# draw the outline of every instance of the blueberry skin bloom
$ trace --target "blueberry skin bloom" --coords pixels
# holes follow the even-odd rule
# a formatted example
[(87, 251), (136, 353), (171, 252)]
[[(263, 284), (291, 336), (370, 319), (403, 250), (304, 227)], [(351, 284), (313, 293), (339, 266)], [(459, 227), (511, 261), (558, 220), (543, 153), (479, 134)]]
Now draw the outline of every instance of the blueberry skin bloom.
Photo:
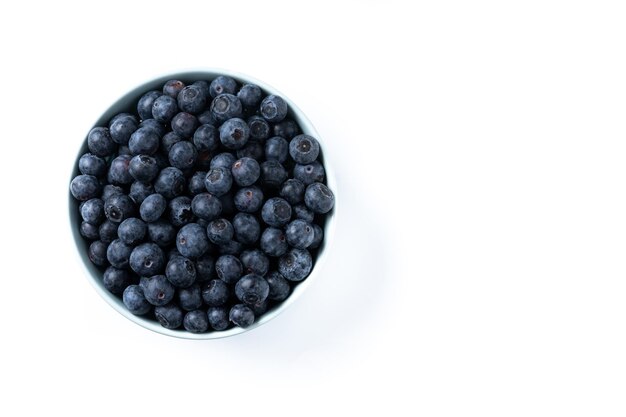
[(216, 168), (212, 168), (207, 174), (205, 180), (205, 188), (212, 194), (218, 197), (224, 195), (231, 189), (233, 180), (232, 179), (232, 175), (229, 169), (218, 167)]
[(210, 124), (203, 124), (196, 129), (193, 136), (193, 143), (196, 147), (198, 151), (208, 151), (212, 152), (216, 150), (219, 145), (218, 130), (217, 128)]
[(151, 304), (157, 306), (162, 306), (169, 303), (174, 298), (176, 291), (175, 287), (170, 283), (164, 275), (156, 275), (148, 278), (145, 282), (143, 287), (145, 299)]
[(185, 177), (180, 169), (173, 167), (169, 167), (162, 169), (154, 183), (154, 187), (156, 192), (162, 195), (167, 199), (171, 199), (182, 194), (184, 191), (186, 183)]
[(176, 238), (176, 246), (178, 250), (183, 256), (194, 259), (203, 255), (209, 249), (209, 242), (205, 229), (196, 223), (191, 223), (182, 227), (179, 231)]
[(147, 234), (147, 227), (145, 223), (141, 220), (137, 218), (128, 218), (123, 221), (120, 225), (118, 229), (118, 235), (121, 241), (128, 245), (132, 246), (136, 245), (142, 241)]
[(106, 157), (112, 155), (117, 149), (117, 145), (112, 139), (108, 128), (102, 127), (94, 127), (89, 133), (87, 137), (87, 142), (90, 153), (100, 157)]
[(179, 80), (169, 80), (164, 84), (163, 89), (163, 94), (165, 94), (175, 99), (185, 86), (185, 83)]
[(246, 304), (251, 305), (263, 302), (268, 297), (270, 288), (266, 280), (261, 276), (254, 274), (248, 274), (238, 280), (235, 286), (235, 294), (239, 300)]
[(177, 231), (175, 227), (169, 222), (161, 220), (155, 221), (157, 222), (148, 223), (148, 233), (150, 240), (160, 247), (167, 247), (171, 245), (175, 240)]
[(288, 250), (289, 246), (286, 240), (286, 237), (282, 230), (277, 228), (269, 227), (263, 231), (261, 236), (260, 245), (261, 249), (268, 255), (274, 257), (279, 257), (284, 255)]
[(153, 105), (155, 100), (163, 94), (159, 91), (149, 91), (142, 96), (139, 100), (137, 106), (137, 111), (141, 119), (148, 119), (152, 118), (152, 111)]
[(203, 302), (202, 297), (200, 286), (198, 284), (194, 284), (187, 288), (180, 288), (178, 291), (178, 299), (180, 307), (187, 311), (195, 310), (201, 307)]
[(181, 136), (174, 132), (170, 131), (163, 135), (161, 139), (161, 148), (168, 154), (171, 149), (171, 148), (174, 144), (184, 140)]
[(81, 216), (84, 221), (92, 224), (97, 225), (101, 224), (105, 218), (104, 209), (104, 203), (101, 199), (97, 198), (92, 199), (88, 200), (81, 204), (80, 209)]
[(298, 219), (301, 219), (311, 223), (313, 222), (315, 217), (315, 213), (311, 210), (306, 207), (307, 206), (303, 204), (299, 204), (294, 206), (293, 207), (294, 217)]
[(260, 175), (260, 166), (258, 162), (254, 159), (247, 157), (243, 157), (235, 162), (232, 166), (231, 171), (234, 180), (238, 185), (243, 187), (252, 185), (259, 179)]
[(323, 165), (317, 161), (312, 162), (312, 163), (305, 165), (296, 164), (293, 171), (294, 178), (300, 181), (305, 185), (309, 185), (315, 182), (323, 182), (325, 178), (325, 171)]
[(166, 130), (163, 124), (153, 119), (145, 119), (147, 120), (143, 120), (139, 125), (139, 128), (145, 128), (154, 131), (160, 139), (166, 132)]
[(263, 95), (263, 93), (260, 87), (256, 85), (252, 84), (244, 84), (241, 88), (237, 94), (237, 96), (240, 100), (243, 106), (251, 108), (257, 107), (261, 100)]
[(244, 272), (251, 273), (262, 276), (266, 275), (269, 269), (269, 259), (261, 250), (257, 249), (253, 249), (251, 250), (246, 250), (240, 255), (240, 259), (244, 268)]
[(192, 285), (196, 279), (196, 271), (195, 264), (190, 260), (182, 256), (174, 256), (168, 263), (165, 270), (166, 277), (173, 285), (179, 288), (186, 288)]
[(108, 173), (107, 178), (109, 183), (117, 185), (126, 185), (132, 183), (134, 179), (130, 173), (130, 162), (133, 156), (127, 155), (120, 155), (112, 160)]
[(182, 325), (184, 314), (183, 312), (176, 304), (172, 303), (167, 305), (155, 307), (154, 313), (161, 326), (165, 328), (172, 329), (177, 329)]
[(123, 293), (127, 286), (131, 285), (133, 280), (131, 275), (128, 270), (122, 269), (118, 269), (111, 266), (106, 269), (103, 275), (103, 284), (106, 289), (113, 294), (120, 295)]
[(289, 152), (292, 158), (299, 164), (305, 165), (311, 163), (316, 160), (319, 155), (320, 147), (318, 141), (310, 135), (302, 134), (294, 137), (289, 144)]
[(206, 253), (206, 254), (198, 258), (195, 263), (196, 273), (196, 282), (203, 282), (214, 278), (215, 266), (215, 259), (210, 254)]
[(106, 200), (104, 206), (104, 212), (108, 220), (115, 223), (119, 223), (126, 219), (135, 215), (135, 205), (129, 196), (122, 194), (116, 194)]
[(212, 220), (218, 217), (222, 211), (222, 207), (221, 203), (219, 199), (213, 195), (205, 192), (206, 193), (201, 193), (195, 196), (194, 197), (191, 203), (191, 208), (194, 214), (198, 217), (202, 219), (208, 220)]
[(89, 175), (78, 175), (71, 181), (70, 188), (71, 193), (74, 198), (80, 201), (85, 201), (90, 199), (99, 197), (101, 191), (101, 187), (99, 181), (95, 176)]
[(167, 95), (162, 95), (156, 99), (153, 104), (151, 113), (153, 118), (157, 121), (161, 123), (169, 123), (171, 120), (179, 111), (176, 100), (172, 97)]
[(190, 194), (194, 196), (204, 192), (206, 189), (204, 185), (204, 180), (206, 176), (206, 172), (202, 171), (196, 171), (191, 177), (188, 181), (187, 187)]
[(212, 169), (220, 167), (224, 168), (231, 169), (232, 165), (236, 162), (236, 157), (232, 153), (228, 152), (224, 152), (217, 155), (211, 160), (210, 164), (210, 168)]
[(280, 192), (280, 196), (286, 200), (293, 205), (297, 204), (303, 201), (304, 197), (305, 189), (305, 185), (300, 180), (294, 179), (289, 179), (283, 183)]
[(238, 190), (235, 195), (234, 200), (235, 207), (240, 211), (247, 213), (253, 213), (258, 211), (261, 209), (263, 202), (263, 193), (260, 188), (255, 186), (249, 187), (244, 187)]
[(334, 207), (334, 195), (328, 187), (321, 183), (317, 182), (308, 186), (305, 192), (305, 198), (304, 198), (306, 206), (314, 212), (324, 214), (329, 212)]
[(264, 222), (270, 226), (277, 227), (281, 227), (287, 224), (291, 218), (292, 210), (288, 202), (282, 198), (274, 197), (266, 201), (262, 209), (262, 217)]
[(100, 225), (99, 230), (99, 236), (101, 241), (106, 243), (110, 243), (118, 237), (117, 232), (119, 225), (118, 223), (112, 222), (110, 220), (106, 220)]
[(127, 268), (129, 264), (129, 260), (133, 247), (126, 244), (119, 239), (114, 239), (109, 245), (107, 249), (107, 259), (110, 264), (115, 267), (119, 269)]
[(228, 301), (230, 294), (228, 287), (225, 282), (219, 279), (214, 279), (205, 284), (202, 290), (202, 296), (204, 301), (207, 305), (211, 307), (215, 307), (220, 306), (224, 304)]
[(132, 134), (136, 131), (138, 127), (138, 123), (134, 116), (128, 115), (124, 115), (116, 118), (111, 124), (109, 128), (110, 135), (113, 141), (121, 145), (127, 145)]
[(253, 215), (246, 213), (237, 213), (233, 218), (232, 227), (233, 225), (236, 240), (241, 243), (251, 245), (255, 243), (259, 238), (261, 231), (261, 227), (257, 219)]
[(189, 312), (184, 316), (183, 325), (186, 330), (192, 333), (203, 333), (207, 331), (209, 327), (209, 322), (207, 314), (203, 311), (199, 310), (195, 310)]
[(158, 220), (164, 212), (167, 206), (167, 202), (165, 198), (160, 194), (155, 193), (145, 198), (143, 202), (141, 203), (139, 212), (141, 217), (144, 221), (149, 223)]
[(264, 118), (260, 116), (255, 115), (248, 118), (247, 123), (250, 128), (250, 137), (260, 142), (265, 141), (269, 137), (272, 130), (268, 122)]
[(234, 94), (237, 88), (237, 83), (233, 78), (228, 76), (221, 75), (217, 77), (210, 83), (209, 90), (211, 97), (216, 97), (221, 94)]
[(290, 286), (289, 281), (284, 278), (279, 272), (273, 271), (268, 274), (265, 278), (270, 287), (268, 298), (270, 300), (276, 301), (280, 301), (284, 300), (289, 296), (290, 290)]
[(305, 249), (292, 249), (285, 255), (279, 259), (278, 270), (285, 278), (291, 281), (301, 281), (309, 275), (313, 265), (312, 259), (310, 253)]
[(81, 174), (90, 175), (94, 176), (99, 177), (105, 174), (107, 169), (106, 163), (103, 158), (97, 156), (89, 153), (86, 153), (80, 157), (78, 165)]
[(243, 273), (243, 267), (239, 259), (232, 255), (222, 255), (217, 259), (215, 267), (218, 277), (222, 280), (228, 284), (235, 284), (242, 275)]
[(97, 225), (91, 224), (85, 221), (84, 220), (81, 224), (80, 229), (80, 233), (85, 239), (92, 240), (97, 240), (99, 237), (99, 229)]
[(270, 95), (265, 98), (262, 102), (260, 106), (260, 113), (267, 121), (272, 122), (279, 122), (285, 118), (288, 111), (288, 107), (286, 102), (279, 96), (274, 95)]
[(153, 155), (158, 150), (160, 138), (156, 130), (148, 127), (141, 127), (132, 134), (128, 143), (128, 146), (133, 156), (142, 154), (147, 155)]
[(224, 307), (210, 307), (207, 312), (207, 316), (210, 324), (214, 330), (219, 331), (226, 330), (229, 326), (229, 311)]
[(274, 136), (265, 142), (265, 155), (267, 160), (273, 160), (277, 161), (282, 164), (287, 160), (289, 153), (289, 144), (286, 139), (278, 136)]
[(191, 138), (193, 134), (197, 128), (199, 124), (197, 119), (194, 115), (185, 112), (181, 112), (176, 114), (171, 121), (171, 127), (174, 132), (183, 138)]
[(165, 264), (165, 257), (161, 248), (156, 243), (143, 243), (134, 248), (131, 253), (129, 263), (132, 270), (140, 276), (153, 276), (162, 272)]
[(146, 155), (137, 155), (132, 158), (129, 163), (129, 173), (135, 180), (145, 182), (150, 182), (154, 180), (159, 172), (159, 168), (156, 159), (150, 156)]
[(272, 160), (268, 160), (261, 164), (261, 175), (262, 183), (267, 187), (276, 189), (280, 187), (287, 178), (288, 174), (282, 164), (277, 161)]
[(142, 289), (137, 285), (130, 285), (124, 290), (123, 295), (123, 302), (127, 309), (133, 314), (138, 315), (142, 315), (148, 313), (152, 307), (150, 303), (146, 300)]
[(182, 89), (177, 96), (178, 106), (181, 111), (194, 114), (201, 113), (207, 105), (208, 97), (202, 87), (198, 85), (190, 85)]
[(314, 237), (313, 241), (308, 247), (309, 250), (315, 249), (319, 247), (323, 240), (324, 234), (323, 230), (320, 226), (316, 224), (312, 224), (312, 226), (314, 230)]
[(231, 94), (221, 94), (214, 98), (210, 106), (210, 111), (216, 121), (223, 122), (229, 119), (242, 116), (242, 105), (239, 99), (235, 96)]
[(231, 309), (229, 313), (229, 320), (236, 325), (243, 328), (250, 327), (248, 326), (252, 325), (255, 319), (254, 312), (247, 306), (243, 304), (235, 304)]
[(176, 227), (180, 227), (185, 225), (193, 221), (194, 217), (193, 213), (191, 209), (191, 201), (188, 197), (184, 196), (180, 196), (170, 200), (168, 205), (169, 211), (169, 219), (171, 224)]
[(250, 128), (244, 120), (235, 117), (227, 120), (219, 127), (219, 134), (220, 140), (223, 146), (230, 149), (240, 149), (245, 146), (248, 141), (250, 134)]
[(285, 230), (285, 234), (289, 245), (295, 248), (301, 249), (305, 249), (313, 242), (315, 235), (314, 229), (311, 224), (301, 219), (296, 219), (288, 224)]
[(214, 243), (219, 245), (224, 244), (233, 239), (234, 233), (234, 228), (232, 224), (227, 220), (222, 218), (223, 219), (219, 219), (211, 221), (207, 227), (207, 234), (210, 241)]
[(274, 135), (282, 137), (286, 139), (291, 139), (299, 133), (299, 127), (297, 123), (293, 120), (289, 119), (286, 119), (274, 125)]
[(108, 266), (107, 253), (108, 244), (100, 240), (96, 241), (92, 242), (89, 248), (88, 252), (88, 256), (90, 260), (94, 265), (99, 266)]

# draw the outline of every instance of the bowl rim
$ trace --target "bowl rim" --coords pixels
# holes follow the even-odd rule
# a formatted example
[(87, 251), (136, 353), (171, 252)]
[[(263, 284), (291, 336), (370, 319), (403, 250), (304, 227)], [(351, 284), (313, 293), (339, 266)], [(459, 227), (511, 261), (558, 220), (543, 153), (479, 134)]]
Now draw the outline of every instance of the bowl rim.
[[(298, 123), (303, 132), (316, 138), (320, 144), (322, 161), (325, 169), (327, 186), (333, 191), (335, 198), (334, 208), (326, 216), (324, 227), (324, 240), (318, 250), (318, 254), (309, 276), (295, 285), (289, 297), (246, 328), (234, 327), (224, 331), (212, 331), (197, 334), (181, 329), (166, 329), (157, 322), (142, 316), (137, 316), (128, 311), (120, 299), (104, 288), (101, 277), (101, 273), (89, 259), (86, 250), (80, 248), (88, 247), (88, 243), (80, 234), (80, 219), (77, 207), (79, 203), (71, 194), (68, 185), (69, 205), (69, 223), (75, 245), (75, 253), (89, 281), (98, 294), (116, 311), (131, 321), (151, 331), (172, 337), (195, 340), (207, 340), (224, 338), (244, 333), (257, 328), (273, 319), (283, 312), (297, 300), (317, 277), (326, 261), (334, 238), (338, 209), (337, 184), (333, 166), (324, 141), (305, 114), (288, 97), (272, 86), (247, 74), (222, 68), (201, 67), (164, 73), (138, 85), (128, 91), (102, 112), (90, 128), (105, 125), (111, 117), (127, 108), (131, 102), (135, 103), (142, 94), (150, 90), (161, 88), (162, 84), (171, 79), (179, 79), (192, 81), (203, 80), (210, 80), (220, 75), (230, 76), (240, 82), (256, 84), (269, 94), (281, 96), (288, 104), (292, 118)], [(74, 160), (68, 184), (78, 173), (78, 159), (87, 151), (86, 135), (81, 140), (78, 152)]]

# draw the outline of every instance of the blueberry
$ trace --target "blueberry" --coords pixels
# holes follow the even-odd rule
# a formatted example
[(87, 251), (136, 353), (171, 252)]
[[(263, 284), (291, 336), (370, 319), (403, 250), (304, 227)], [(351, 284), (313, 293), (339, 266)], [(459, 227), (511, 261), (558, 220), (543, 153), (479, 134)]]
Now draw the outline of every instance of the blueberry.
[(74, 198), (81, 201), (85, 201), (94, 198), (99, 197), (101, 191), (101, 187), (99, 181), (95, 176), (89, 175), (78, 175), (71, 181), (70, 188), (71, 193)]
[(244, 328), (248, 327), (253, 324), (255, 319), (254, 312), (247, 306), (243, 304), (236, 304), (230, 309), (229, 316), (229, 320), (238, 326)]
[(264, 159), (264, 147), (262, 143), (255, 140), (249, 140), (247, 144), (242, 148), (237, 150), (236, 153), (238, 158), (242, 158), (247, 157), (257, 161), (260, 161)]
[(108, 184), (103, 187), (102, 192), (101, 199), (105, 201), (110, 197), (113, 195), (118, 194), (124, 194), (125, 192), (123, 188), (119, 186), (117, 186), (110, 184)]
[(102, 241), (98, 240), (91, 243), (88, 252), (88, 257), (92, 263), (98, 266), (104, 266), (108, 265), (107, 252), (108, 244)]
[(129, 196), (122, 194), (115, 194), (106, 200), (104, 204), (104, 212), (108, 220), (118, 223), (122, 222), (125, 218), (133, 217), (135, 213), (135, 205)]
[(276, 271), (271, 271), (265, 278), (269, 286), (269, 291), (268, 300), (279, 301), (285, 300), (289, 296), (290, 290), (290, 284), (280, 273)]
[(237, 158), (233, 154), (228, 152), (217, 154), (211, 161), (210, 167), (211, 169), (220, 167), (230, 169), (235, 162)]
[(152, 307), (150, 303), (146, 300), (142, 289), (137, 285), (129, 285), (123, 292), (123, 302), (127, 309), (133, 314), (138, 315), (142, 315), (148, 313)]
[(247, 122), (250, 129), (250, 135), (251, 139), (255, 139), (259, 141), (262, 141), (266, 139), (270, 136), (271, 129), (269, 124), (264, 118), (255, 115), (250, 117)]
[(238, 190), (235, 195), (234, 200), (235, 207), (241, 212), (252, 213), (256, 212), (262, 208), (263, 202), (263, 193), (260, 188), (255, 186), (249, 187), (244, 187)]
[(287, 114), (288, 110), (288, 106), (284, 99), (279, 96), (273, 95), (268, 95), (261, 103), (260, 108), (260, 112), (263, 117), (270, 122), (279, 122), (285, 118)]
[(239, 99), (235, 96), (231, 94), (220, 94), (211, 101), (210, 110), (214, 119), (219, 122), (223, 122), (229, 119), (242, 116), (242, 105)]
[(99, 229), (97, 225), (92, 224), (85, 221), (84, 220), (81, 224), (80, 229), (80, 235), (89, 240), (97, 240), (99, 237)]
[(191, 85), (193, 85), (199, 88), (201, 92), (206, 96), (204, 97), (210, 97), (210, 85), (207, 81), (201, 80), (195, 82)]
[(219, 127), (219, 135), (222, 145), (230, 149), (240, 149), (245, 146), (248, 141), (250, 134), (250, 130), (246, 122), (239, 118), (235, 117), (227, 120)]
[(133, 156), (132, 153), (127, 145), (119, 145), (118, 150), (118, 156), (123, 155), (130, 155), (131, 157)]
[(255, 315), (255, 317), (259, 317), (260, 316), (266, 312), (268, 307), (268, 303), (267, 298), (266, 300), (253, 304), (248, 305)]
[(162, 249), (154, 243), (143, 243), (134, 248), (131, 253), (129, 263), (132, 270), (141, 276), (151, 276), (156, 275), (162, 272), (165, 264), (165, 258)]
[(119, 225), (118, 231), (118, 235), (121, 241), (128, 245), (134, 246), (138, 244), (143, 241), (147, 234), (147, 227), (145, 223), (141, 220), (137, 218), (128, 218)]
[(200, 286), (198, 284), (194, 284), (187, 288), (182, 288), (178, 290), (178, 301), (181, 308), (187, 311), (195, 310), (201, 307), (203, 302), (202, 297)]
[(290, 246), (300, 249), (305, 249), (313, 242), (315, 234), (314, 230), (311, 224), (301, 219), (296, 219), (288, 224), (285, 230), (285, 235)]
[(253, 215), (245, 213), (238, 213), (234, 216), (232, 224), (234, 229), (236, 240), (241, 243), (251, 245), (255, 243), (259, 238), (261, 231), (261, 227), (257, 219)]
[(207, 124), (214, 125), (219, 124), (219, 120), (215, 119), (214, 115), (213, 114), (210, 110), (207, 110), (197, 115), (198, 120), (201, 125)]
[(312, 223), (314, 220), (315, 213), (309, 209), (303, 204), (300, 204), (293, 206), (293, 210), (294, 216), (295, 218), (304, 220), (307, 222)]
[(162, 220), (159, 220), (148, 224), (148, 233), (150, 240), (156, 244), (161, 247), (167, 247), (173, 243), (176, 237), (177, 232), (175, 227), (170, 223)]
[(186, 180), (181, 170), (174, 167), (168, 167), (161, 170), (154, 183), (154, 187), (156, 192), (162, 195), (166, 198), (171, 199), (182, 194), (185, 189)]
[(262, 302), (268, 297), (270, 288), (266, 280), (262, 277), (253, 273), (244, 276), (238, 280), (235, 286), (235, 294), (239, 300), (248, 305), (250, 305)]
[(120, 223), (111, 222), (110, 220), (106, 220), (100, 225), (99, 230), (99, 236), (101, 241), (106, 243), (110, 243), (118, 237), (117, 232)]
[(102, 158), (97, 156), (90, 153), (85, 153), (79, 160), (78, 167), (81, 174), (90, 175), (94, 176), (99, 177), (105, 174), (107, 169), (106, 162)]
[(264, 185), (270, 188), (277, 188), (281, 186), (283, 182), (288, 178), (288, 174), (284, 167), (277, 161), (272, 160), (268, 160), (261, 164), (261, 178)]
[(204, 180), (206, 176), (206, 172), (202, 171), (196, 171), (191, 177), (188, 181), (188, 190), (190, 194), (194, 196), (204, 192), (206, 189), (204, 185)]
[(197, 259), (195, 264), (196, 272), (196, 280), (199, 282), (203, 282), (208, 280), (214, 278), (215, 264), (215, 260), (212, 256), (206, 253)]
[(127, 270), (123, 269), (118, 269), (114, 267), (108, 267), (105, 271), (103, 275), (103, 286), (110, 292), (114, 294), (118, 295), (122, 294), (127, 286), (131, 285), (133, 281), (133, 277)]
[(214, 279), (206, 283), (202, 287), (202, 296), (204, 301), (208, 306), (213, 307), (224, 305), (228, 301), (230, 294), (227, 284), (223, 281), (219, 279)]
[(88, 148), (91, 153), (95, 155), (100, 157), (104, 157), (112, 155), (117, 149), (117, 145), (112, 139), (108, 128), (102, 127), (94, 127), (89, 133), (87, 139)]
[(192, 285), (196, 279), (196, 271), (194, 263), (190, 260), (182, 256), (175, 256), (166, 264), (165, 274), (168, 280), (175, 286), (181, 288), (186, 288)]
[(146, 127), (141, 127), (132, 134), (128, 143), (128, 147), (133, 155), (138, 155), (142, 154), (147, 155), (153, 155), (157, 150), (159, 146), (160, 138), (157, 132), (153, 129)]
[(260, 167), (257, 161), (251, 158), (245, 157), (236, 161), (232, 166), (231, 170), (232, 176), (235, 182), (240, 186), (248, 186), (253, 184), (257, 181), (260, 176)]
[(262, 232), (260, 243), (260, 246), (263, 251), (270, 256), (275, 257), (279, 257), (283, 255), (288, 251), (289, 247), (286, 240), (286, 237), (282, 230), (277, 228), (269, 227)]
[(246, 250), (240, 255), (240, 259), (244, 268), (244, 273), (251, 273), (262, 276), (266, 275), (269, 269), (269, 259), (261, 250), (257, 249), (253, 249), (251, 250)]
[(131, 184), (129, 196), (133, 201), (136, 205), (140, 205), (147, 197), (155, 193), (154, 187), (149, 183), (145, 183), (140, 181), (136, 181)]
[(148, 119), (152, 118), (152, 110), (153, 104), (156, 99), (163, 94), (159, 91), (149, 91), (142, 96), (139, 100), (137, 106), (137, 111), (141, 119)]
[(180, 112), (174, 116), (171, 122), (171, 127), (173, 131), (183, 138), (191, 138), (193, 134), (197, 128), (199, 124), (197, 118), (193, 115), (189, 113), (184, 112)]
[(139, 210), (141, 218), (146, 222), (153, 222), (159, 219), (164, 212), (167, 206), (167, 202), (165, 198), (160, 194), (155, 193), (145, 198), (141, 204)]
[(222, 94), (234, 94), (237, 89), (237, 83), (233, 78), (226, 76), (221, 75), (217, 77), (210, 83), (209, 92), (212, 97), (216, 97)]
[(203, 333), (207, 331), (209, 327), (209, 322), (207, 314), (201, 310), (195, 310), (186, 313), (183, 320), (183, 325), (186, 330), (192, 333)]
[(177, 234), (176, 242), (176, 246), (178, 250), (183, 256), (194, 259), (203, 255), (209, 249), (209, 243), (205, 229), (196, 223), (191, 223), (182, 227)]
[(219, 197), (227, 193), (231, 189), (232, 185), (232, 175), (230, 169), (219, 167), (210, 169), (205, 178), (205, 186), (207, 190), (212, 194)]
[(96, 225), (100, 225), (105, 218), (104, 211), (104, 203), (100, 198), (95, 198), (86, 201), (82, 204), (80, 210), (82, 219), (86, 222)]
[(224, 219), (218, 219), (210, 222), (207, 228), (207, 234), (210, 241), (218, 245), (226, 243), (232, 239), (234, 235), (234, 229), (232, 225), (228, 220)]
[(222, 209), (220, 200), (212, 194), (206, 192), (196, 195), (191, 202), (191, 208), (194, 214), (198, 217), (207, 220), (212, 220), (216, 218), (220, 215)]
[(258, 106), (263, 96), (263, 92), (259, 86), (252, 84), (244, 84), (240, 89), (236, 96), (241, 100), (243, 106), (250, 108), (254, 108)]
[(229, 317), (228, 310), (224, 307), (210, 307), (207, 312), (207, 316), (210, 324), (213, 329), (217, 331), (221, 331), (226, 330), (229, 326)]
[(186, 141), (182, 141), (174, 144), (171, 148), (168, 155), (171, 166), (184, 170), (193, 167), (196, 161), (197, 155), (197, 151), (195, 147), (191, 142)]
[(293, 174), (294, 178), (299, 180), (305, 185), (309, 185), (315, 182), (323, 182), (325, 178), (325, 171), (323, 167), (319, 161), (315, 161), (311, 163), (306, 165), (296, 164), (294, 168)]
[(169, 153), (173, 145), (183, 140), (181, 136), (174, 132), (167, 132), (161, 139), (161, 147), (165, 152)]
[(193, 143), (199, 151), (215, 151), (219, 145), (218, 130), (213, 125), (209, 124), (203, 124), (196, 129), (193, 136)]
[(243, 274), (243, 267), (239, 259), (232, 255), (221, 255), (217, 260), (215, 265), (215, 269), (218, 277), (226, 283), (229, 284), (235, 284)]
[(127, 185), (133, 182), (133, 178), (131, 175), (129, 170), (130, 166), (130, 162), (132, 158), (130, 155), (120, 155), (111, 161), (107, 178), (110, 183), (116, 185)]
[(274, 136), (266, 141), (265, 146), (265, 155), (267, 160), (272, 160), (280, 162), (281, 164), (286, 162), (288, 157), (289, 151), (289, 144), (286, 139), (278, 136)]
[(194, 114), (202, 112), (207, 105), (208, 97), (207, 93), (200, 85), (192, 85), (184, 87), (177, 96), (178, 106), (181, 111)]
[(119, 239), (114, 239), (109, 245), (107, 249), (107, 259), (110, 264), (114, 267), (120, 269), (124, 269), (128, 267), (130, 255), (133, 249), (133, 247), (126, 244)]
[(170, 96), (166, 95), (162, 95), (154, 101), (152, 108), (152, 117), (157, 121), (161, 123), (169, 123), (172, 119), (179, 111), (176, 99)]
[(304, 198), (305, 186), (300, 180), (296, 179), (287, 179), (283, 184), (280, 191), (280, 196), (286, 200), (291, 204), (294, 205), (302, 202)]
[(136, 131), (138, 127), (138, 123), (134, 116), (129, 115), (125, 115), (118, 118), (112, 122), (109, 128), (110, 135), (113, 141), (121, 145), (127, 145), (132, 134)]
[(274, 135), (282, 137), (286, 139), (291, 139), (299, 133), (299, 129), (298, 124), (294, 121), (290, 119), (286, 119), (274, 125)]
[(155, 316), (162, 327), (169, 329), (177, 329), (182, 325), (184, 313), (176, 304), (172, 303), (167, 305), (155, 307), (154, 314), (155, 312)]
[(316, 160), (319, 154), (320, 148), (318, 141), (310, 135), (300, 134), (292, 139), (289, 144), (289, 152), (291, 156), (297, 163), (302, 165), (309, 164)]
[(323, 239), (324, 235), (323, 229), (320, 226), (316, 224), (312, 224), (312, 226), (314, 230), (314, 238), (312, 242), (308, 247), (309, 250), (315, 249), (319, 247)]
[(166, 277), (165, 275), (154, 275), (147, 279), (144, 285), (144, 295), (147, 301), (154, 306), (162, 306), (172, 301), (176, 293), (176, 289)]
[(243, 244), (235, 240), (231, 240), (231, 241), (225, 243), (218, 246), (219, 253), (222, 255), (239, 255), (243, 250), (244, 249)]
[(185, 83), (179, 80), (169, 80), (164, 84), (163, 89), (163, 94), (165, 94), (173, 98), (176, 98), (180, 92), (181, 91), (185, 88)]
[(165, 135), (166, 131), (165, 125), (153, 119), (145, 119), (147, 120), (143, 120), (139, 125), (139, 129), (144, 128), (148, 130), (151, 130), (156, 133), (159, 138), (159, 139), (163, 137)]
[(279, 259), (278, 268), (279, 272), (287, 279), (291, 281), (300, 281), (308, 276), (312, 268), (313, 262), (310, 253), (305, 249), (291, 249), (289, 252)]
[(316, 213), (320, 213), (322, 214), (327, 213), (334, 207), (334, 195), (330, 189), (325, 185), (318, 182), (319, 183), (314, 183), (308, 186), (305, 192), (304, 200), (307, 207)]
[(271, 226), (277, 227), (281, 227), (287, 224), (291, 218), (292, 209), (288, 202), (282, 198), (274, 197), (266, 201), (262, 209), (262, 217), (265, 223)]
[(186, 225), (194, 220), (194, 216), (191, 207), (191, 198), (184, 196), (180, 196), (173, 199), (169, 201), (168, 207), (169, 219), (171, 224), (176, 227), (180, 227)]
[(136, 181), (150, 182), (155, 179), (159, 172), (159, 168), (156, 162), (156, 159), (150, 156), (146, 155), (137, 155), (132, 158), (129, 163), (129, 167), (128, 172)]

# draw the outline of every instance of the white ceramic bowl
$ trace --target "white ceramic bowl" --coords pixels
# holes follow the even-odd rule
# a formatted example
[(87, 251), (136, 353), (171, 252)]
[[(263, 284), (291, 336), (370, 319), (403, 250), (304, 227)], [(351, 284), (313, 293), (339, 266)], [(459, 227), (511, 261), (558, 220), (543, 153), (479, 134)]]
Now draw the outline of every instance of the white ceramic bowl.
[[(324, 227), (324, 241), (318, 250), (318, 254), (311, 272), (307, 278), (293, 287), (292, 294), (284, 301), (268, 311), (247, 328), (234, 327), (225, 331), (196, 334), (181, 330), (172, 330), (164, 328), (156, 321), (130, 313), (123, 304), (120, 297), (113, 295), (104, 288), (102, 281), (102, 272), (90, 262), (87, 254), (89, 245), (79, 232), (81, 220), (78, 209), (79, 204), (69, 193), (69, 219), (78, 255), (90, 282), (103, 299), (118, 312), (130, 320), (150, 330), (169, 336), (190, 339), (213, 339), (236, 335), (253, 329), (269, 321), (281, 313), (300, 296), (319, 273), (321, 265), (325, 262), (334, 231), (337, 211), (337, 184), (328, 155), (323, 155), (327, 148), (309, 120), (289, 98), (265, 83), (243, 74), (224, 70), (208, 69), (167, 74), (138, 86), (123, 96), (106, 110), (92, 126), (106, 126), (110, 118), (120, 112), (136, 112), (136, 104), (140, 97), (149, 90), (160, 90), (166, 81), (172, 79), (179, 79), (185, 82), (193, 82), (199, 80), (211, 80), (220, 75), (228, 75), (243, 83), (253, 83), (259, 85), (266, 93), (278, 95), (284, 98), (289, 105), (291, 117), (298, 123), (303, 132), (318, 139), (322, 149), (321, 158), (325, 166), (327, 186), (335, 193), (335, 208), (327, 215)], [(72, 172), (70, 182), (78, 173), (78, 158), (87, 151), (86, 138), (83, 138)]]

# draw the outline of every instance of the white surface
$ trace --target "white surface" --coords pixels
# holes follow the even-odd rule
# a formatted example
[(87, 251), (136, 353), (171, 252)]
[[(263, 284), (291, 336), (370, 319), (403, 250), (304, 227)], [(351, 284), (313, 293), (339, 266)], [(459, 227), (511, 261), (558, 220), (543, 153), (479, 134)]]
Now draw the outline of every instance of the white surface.
[[(2, 162), (0, 166), (2, 241), (0, 415), (281, 415), (299, 415), (542, 416), (623, 416), (626, 411), (626, 273), (625, 122), (626, 107), (625, 12), (620, 1), (422, 2), (409, 9), (406, 2), (344, 1), (282, 4), (271, 2), (172, 2), (86, 4), (5, 2), (0, 8), (2, 55)], [(329, 143), (343, 198), (334, 248), (321, 278), (283, 315), (255, 331), (229, 339), (201, 342), (172, 339), (147, 331), (114, 312), (89, 285), (75, 259), (66, 220), (66, 186), (76, 148), (97, 115), (132, 86), (161, 72), (202, 65), (227, 67), (250, 74), (277, 87), (297, 103)]]

